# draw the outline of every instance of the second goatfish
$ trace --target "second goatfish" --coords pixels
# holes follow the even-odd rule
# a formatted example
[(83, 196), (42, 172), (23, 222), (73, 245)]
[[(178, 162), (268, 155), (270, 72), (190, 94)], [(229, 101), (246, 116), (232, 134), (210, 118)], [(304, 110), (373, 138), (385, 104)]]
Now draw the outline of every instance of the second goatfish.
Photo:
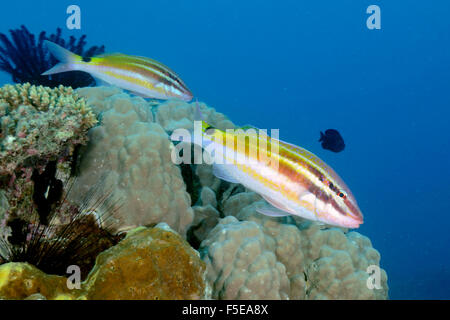
[(45, 43), (51, 54), (61, 62), (42, 74), (47, 75), (76, 70), (86, 72), (101, 82), (113, 85), (129, 91), (145, 98), (152, 98), (164, 100), (172, 98), (176, 98), (187, 101), (191, 100), (193, 96), (191, 92), (180, 78), (170, 69), (166, 66), (150, 58), (128, 55), (117, 53), (105, 54), (89, 58), (79, 56), (60, 46), (52, 42), (46, 40)]
[[(234, 183), (239, 183), (259, 194), (267, 201), (267, 205), (255, 209), (260, 213), (271, 216), (295, 215), (308, 219), (331, 225), (357, 229), (363, 222), (363, 217), (355, 199), (350, 190), (334, 170), (313, 154), (302, 148), (258, 133), (258, 129), (254, 128), (252, 133), (248, 131), (239, 130), (235, 132), (223, 131), (212, 127), (203, 121), (198, 121), (202, 127), (197, 130), (194, 121), (194, 131), (200, 132), (201, 138), (188, 141), (181, 132), (174, 131), (170, 139), (176, 141), (192, 142), (205, 148), (205, 152), (212, 157), (213, 173), (218, 178)], [(277, 162), (277, 166), (271, 165)]]

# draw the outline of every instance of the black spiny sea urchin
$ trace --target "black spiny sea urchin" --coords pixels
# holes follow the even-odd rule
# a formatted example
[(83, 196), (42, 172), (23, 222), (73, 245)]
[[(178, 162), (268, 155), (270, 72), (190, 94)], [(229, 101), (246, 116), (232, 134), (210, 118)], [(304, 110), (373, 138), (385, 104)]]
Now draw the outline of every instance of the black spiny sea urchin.
[[(37, 210), (33, 210), (32, 217), (26, 221), (20, 218), (9, 220), (7, 226), (11, 231), (8, 237), (0, 237), (0, 264), (10, 262), (27, 262), (49, 274), (66, 275), (67, 268), (72, 265), (77, 265), (81, 271), (81, 279), (85, 278), (94, 265), (96, 256), (103, 251), (116, 244), (122, 239), (122, 235), (114, 234), (109, 227), (109, 221), (115, 211), (120, 208), (119, 201), (113, 199), (112, 191), (105, 190), (104, 185), (105, 178), (101, 179), (87, 194), (79, 206), (67, 200), (67, 196), (74, 182), (73, 178), (64, 185), (64, 194), (60, 199), (50, 195), (52, 186), (59, 179), (48, 173), (53, 171), (50, 166), (42, 175), (36, 175), (34, 182), (36, 187), (33, 196)], [(47, 202), (42, 210), (42, 203), (45, 199)], [(49, 201), (51, 197), (55, 201)]]

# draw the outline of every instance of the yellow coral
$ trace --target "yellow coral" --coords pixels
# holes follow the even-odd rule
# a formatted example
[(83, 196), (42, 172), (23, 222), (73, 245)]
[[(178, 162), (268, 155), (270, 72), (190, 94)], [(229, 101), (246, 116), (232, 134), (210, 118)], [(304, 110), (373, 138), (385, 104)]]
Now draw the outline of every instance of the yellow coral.
[(64, 277), (46, 274), (29, 264), (25, 263), (7, 263), (0, 266), (0, 299), (24, 299), (38, 293), (48, 299), (54, 299), (59, 296), (65, 296), (73, 300), (73, 298), (66, 286), (66, 278)]
[(141, 227), (129, 232), (128, 236), (117, 245), (103, 252), (97, 257), (96, 264), (85, 281), (80, 284), (80, 289), (67, 289), (67, 278), (59, 276), (49, 275), (26, 263), (9, 263), (0, 265), (0, 299), (50, 299), (54, 300), (89, 299), (195, 299), (208, 298), (209, 292), (205, 278), (205, 264), (187, 242), (165, 224), (161, 224), (153, 228), (147, 228)]
[(95, 266), (86, 280), (85, 290), (87, 299), (199, 299), (205, 296), (205, 286), (204, 275), (206, 266), (193, 249), (179, 235), (172, 231), (159, 228), (139, 228), (116, 246), (109, 249), (99, 255)]

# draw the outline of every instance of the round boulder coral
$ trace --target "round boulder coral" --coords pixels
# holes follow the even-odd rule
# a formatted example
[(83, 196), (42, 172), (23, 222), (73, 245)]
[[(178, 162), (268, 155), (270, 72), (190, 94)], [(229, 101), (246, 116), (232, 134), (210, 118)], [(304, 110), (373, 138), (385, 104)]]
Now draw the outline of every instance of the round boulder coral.
[[(200, 249), (203, 260), (207, 263), (208, 277), (213, 289), (213, 297), (227, 299), (384, 299), (388, 298), (387, 276), (385, 271), (379, 267), (380, 255), (372, 246), (369, 239), (356, 232), (345, 233), (341, 228), (324, 228), (316, 223), (291, 217), (277, 218), (269, 218), (256, 212), (256, 207), (261, 198), (252, 192), (243, 192), (226, 199), (223, 206), (226, 217), (219, 222), (201, 244)], [(368, 285), (369, 275), (368, 267), (380, 269), (379, 288), (374, 288)]]
[(111, 220), (118, 229), (130, 229), (138, 226), (161, 222), (165, 222), (183, 236), (193, 219), (193, 211), (190, 205), (190, 199), (179, 168), (171, 160), (171, 150), (172, 144), (167, 134), (162, 127), (153, 121), (151, 106), (140, 97), (131, 97), (120, 90), (106, 87), (78, 89), (79, 94), (86, 97), (90, 106), (98, 113), (100, 119), (100, 125), (90, 130), (89, 135), (90, 140), (81, 160), (79, 168), (80, 173), (73, 191), (73, 200), (81, 200), (89, 187), (93, 185), (105, 172), (109, 172), (107, 185), (113, 186), (115, 196), (121, 201), (122, 205), (120, 209), (115, 212)]

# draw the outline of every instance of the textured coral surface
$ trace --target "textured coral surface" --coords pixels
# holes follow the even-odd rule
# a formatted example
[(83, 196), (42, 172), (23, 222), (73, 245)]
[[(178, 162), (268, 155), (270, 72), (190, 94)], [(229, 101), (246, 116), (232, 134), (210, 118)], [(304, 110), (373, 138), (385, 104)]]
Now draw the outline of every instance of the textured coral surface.
[(205, 264), (200, 259), (197, 252), (190, 247), (179, 235), (166, 228), (157, 227), (149, 229), (142, 228), (135, 231), (116, 246), (103, 252), (98, 256), (96, 265), (89, 275), (86, 287), (88, 299), (200, 299), (205, 297), (206, 280), (204, 280)]
[(97, 257), (96, 264), (85, 281), (81, 283), (81, 289), (68, 289), (66, 277), (47, 275), (31, 265), (24, 263), (8, 263), (0, 266), (0, 299), (16, 299), (35, 298), (38, 293), (40, 298), (51, 299), (201, 299), (208, 298), (209, 294), (208, 284), (205, 279), (205, 264), (199, 257), (198, 253), (166, 224), (160, 224), (153, 228), (141, 227), (130, 232), (125, 239), (115, 246), (103, 252)]
[(44, 298), (49, 299), (63, 299), (67, 297), (70, 298), (66, 283), (67, 279), (61, 276), (47, 275), (33, 266), (26, 263), (8, 263), (0, 266), (0, 299), (24, 299), (30, 296), (38, 294)]
[(90, 141), (84, 153), (80, 168), (80, 174), (74, 188), (73, 195), (75, 199), (81, 199), (90, 186), (94, 184), (105, 171), (109, 172), (107, 185), (114, 186), (114, 193), (124, 204), (114, 217), (118, 229), (128, 229), (141, 225), (147, 225), (152, 223), (165, 222), (178, 232), (184, 235), (193, 218), (193, 212), (190, 206), (190, 198), (186, 191), (181, 174), (180, 169), (171, 162), (171, 144), (167, 134), (160, 125), (154, 122), (150, 107), (142, 98), (130, 96), (117, 89), (111, 88), (87, 88), (76, 91), (81, 95), (86, 97), (88, 104), (100, 115), (100, 125), (90, 130), (89, 135)]
[(367, 282), (369, 275), (366, 270), (370, 265), (379, 266), (380, 255), (372, 246), (370, 240), (357, 232), (346, 232), (339, 228), (323, 228), (316, 223), (292, 218), (269, 218), (257, 213), (255, 209), (259, 197), (253, 193), (240, 193), (229, 198), (224, 205), (226, 218), (222, 219), (201, 244), (200, 250), (203, 260), (207, 263), (208, 277), (213, 289), (213, 298), (221, 299), (387, 299), (387, 277), (385, 271), (381, 269), (381, 289), (368, 289)]
[(55, 89), (27, 84), (6, 85), (0, 89), (0, 174), (12, 174), (17, 167), (25, 165), (25, 161), (31, 158), (48, 160), (56, 157), (70, 154), (76, 144), (86, 144), (86, 131), (96, 123), (95, 116), (86, 105), (84, 100), (76, 95), (71, 88), (61, 86)]

